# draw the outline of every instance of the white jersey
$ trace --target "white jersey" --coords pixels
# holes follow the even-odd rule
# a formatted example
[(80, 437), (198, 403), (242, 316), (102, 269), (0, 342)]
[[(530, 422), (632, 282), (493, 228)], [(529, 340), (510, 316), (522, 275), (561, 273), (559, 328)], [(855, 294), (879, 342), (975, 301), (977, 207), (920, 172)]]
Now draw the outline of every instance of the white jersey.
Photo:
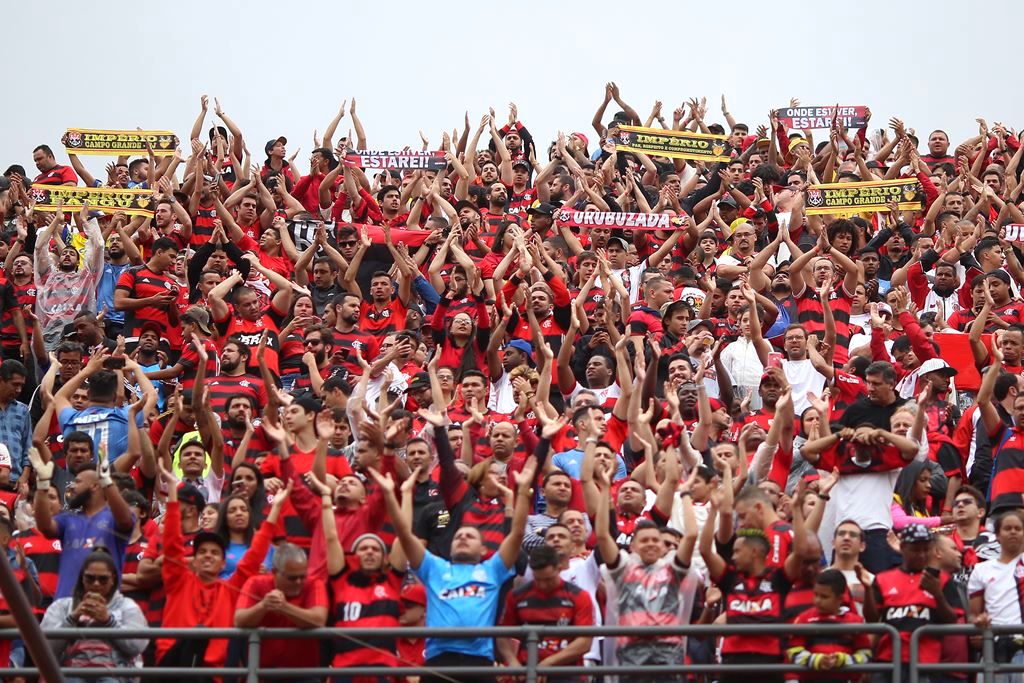
[(987, 560), (976, 565), (970, 575), (967, 588), (969, 597), (982, 596), (984, 609), (991, 618), (994, 625), (1019, 625), (1024, 621), (1019, 590), (1019, 582), (1024, 576), (1024, 556), (1020, 556), (1008, 563), (1003, 563), (999, 559)]

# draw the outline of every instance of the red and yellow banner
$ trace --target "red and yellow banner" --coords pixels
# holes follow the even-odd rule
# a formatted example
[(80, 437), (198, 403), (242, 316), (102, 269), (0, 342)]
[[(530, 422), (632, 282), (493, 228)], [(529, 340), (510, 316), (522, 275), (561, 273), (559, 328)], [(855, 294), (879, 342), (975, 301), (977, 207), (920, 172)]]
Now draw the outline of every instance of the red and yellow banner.
[(152, 149), (155, 156), (169, 156), (173, 154), (179, 143), (177, 136), (169, 131), (112, 130), (69, 128), (61, 139), (68, 154), (83, 155), (102, 155), (113, 156), (147, 154), (147, 142)]
[(90, 209), (100, 210), (109, 213), (121, 212), (130, 215), (154, 216), (155, 204), (153, 200), (153, 191), (149, 189), (88, 188), (83, 187), (46, 185), (32, 185), (30, 195), (35, 202), (35, 210), (54, 212), (58, 211), (58, 202), (63, 201), (62, 211), (78, 211), (87, 203)]

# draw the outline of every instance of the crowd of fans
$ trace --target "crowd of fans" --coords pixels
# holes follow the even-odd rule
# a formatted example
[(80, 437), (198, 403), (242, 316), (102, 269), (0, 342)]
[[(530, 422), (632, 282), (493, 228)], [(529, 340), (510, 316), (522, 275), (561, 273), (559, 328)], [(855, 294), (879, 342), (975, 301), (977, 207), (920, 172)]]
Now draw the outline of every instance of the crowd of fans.
[[(371, 171), (373, 125), (344, 103), (303, 165), (282, 136), (257, 146), (220, 104), (204, 97), (183, 153), (115, 158), (97, 178), (81, 159), (41, 144), (33, 150), (34, 171), (12, 164), (1, 182), (0, 540), (42, 627), (439, 627), (511, 625), (850, 624), (880, 621), (899, 631), (906, 668), (912, 631), (926, 624), (1021, 624), (1024, 565), (1024, 311), (1020, 236), (1023, 147), (1013, 129), (979, 120), (979, 134), (954, 146), (941, 129), (922, 137), (897, 118), (885, 129), (790, 131), (775, 115), (758, 127), (736, 122), (723, 97), (719, 124), (703, 100), (690, 100), (666, 119), (659, 101), (645, 120), (609, 82), (589, 133), (533, 132), (511, 104), (506, 122), (490, 113), (394, 157), (439, 159), (441, 170)], [(861, 680), (845, 667), (893, 659), (889, 636), (783, 634), (766, 636), (558, 638), (539, 643), (540, 665), (799, 664), (803, 674), (760, 674), (760, 680)], [(341, 681), (351, 666), (513, 666), (526, 661), (526, 644), (513, 639), (348, 638), (264, 641), (262, 667), (334, 666)], [(154, 636), (49, 640), (64, 667), (239, 666), (246, 644), (224, 639), (178, 639)], [(804, 211), (812, 184), (914, 178), (924, 199), (921, 208), (827, 214)], [(713, 164), (616, 150), (617, 130), (626, 124), (726, 135), (732, 158)], [(37, 205), (33, 184), (151, 189), (154, 215)], [(665, 213), (677, 220), (665, 230), (568, 226), (565, 211)], [(975, 662), (980, 641), (964, 636), (922, 637), (920, 662)], [(33, 665), (23, 640), (0, 641), (0, 667)], [(1024, 638), (999, 636), (998, 660), (1024, 662)], [(629, 680), (741, 680), (719, 676), (632, 675)], [(15, 626), (7, 595), (0, 627)], [(931, 681), (968, 680), (966, 673), (946, 673)]]

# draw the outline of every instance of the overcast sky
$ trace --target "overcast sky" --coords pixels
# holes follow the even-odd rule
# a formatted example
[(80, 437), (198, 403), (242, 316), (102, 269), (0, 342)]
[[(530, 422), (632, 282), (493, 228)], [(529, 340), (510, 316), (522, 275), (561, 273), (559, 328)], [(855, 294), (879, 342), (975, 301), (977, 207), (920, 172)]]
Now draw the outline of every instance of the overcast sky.
[[(269, 138), (286, 135), (289, 155), (301, 146), (300, 169), (305, 171), (314, 128), (322, 132), (343, 100), (355, 96), (371, 149), (419, 148), (418, 128), (437, 144), (441, 130), (461, 126), (467, 108), (474, 126), (490, 105), (504, 121), (509, 100), (517, 102), (521, 117), (543, 150), (558, 130), (580, 130), (594, 140), (590, 122), (608, 80), (616, 80), (626, 101), (646, 117), (655, 98), (664, 101), (665, 116), (689, 96), (708, 96), (708, 122), (721, 121), (719, 98), (723, 92), (736, 119), (754, 126), (767, 122), (767, 111), (798, 97), (804, 105), (870, 105), (873, 129), (897, 114), (922, 137), (935, 127), (945, 128), (955, 143), (976, 132), (976, 115), (1020, 129), (1024, 124), (1016, 38), (1024, 12), (1017, 2), (804, 2), (632, 2), (524, 0), (509, 3), (451, 2), (239, 2), (179, 0), (167, 3), (88, 3), (53, 0), (5, 5), (8, 86), (1, 120), (6, 123), (0, 147), (4, 164), (23, 163), (32, 174), (31, 149), (48, 142), (66, 164), (58, 139), (67, 127), (171, 129), (185, 141), (197, 112), (200, 94), (218, 95), (225, 111), (237, 121), (255, 155)], [(88, 166), (99, 173), (107, 159), (87, 158)], [(347, 133), (351, 120), (346, 115), (338, 134)]]

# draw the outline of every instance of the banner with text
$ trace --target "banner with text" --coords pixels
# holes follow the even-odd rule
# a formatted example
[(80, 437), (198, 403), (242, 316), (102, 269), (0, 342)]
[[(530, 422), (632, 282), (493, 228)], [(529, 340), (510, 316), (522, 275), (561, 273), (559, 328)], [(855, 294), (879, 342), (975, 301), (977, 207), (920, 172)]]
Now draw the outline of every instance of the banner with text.
[(172, 156), (179, 143), (177, 136), (170, 131), (147, 131), (105, 130), (69, 128), (61, 139), (68, 154), (116, 156), (138, 154), (147, 155), (147, 142), (152, 149), (155, 156)]
[(346, 156), (346, 160), (365, 170), (442, 170), (446, 168), (447, 162), (442, 152), (418, 152), (406, 151), (400, 152), (378, 151), (350, 151)]
[(561, 209), (557, 212), (555, 217), (558, 224), (570, 227), (581, 227), (592, 228), (603, 227), (613, 229), (652, 230), (666, 230), (681, 229), (688, 223), (685, 217), (653, 213), (619, 212), (592, 212)]
[(94, 188), (46, 185), (32, 185), (30, 195), (36, 203), (35, 210), (54, 212), (58, 211), (58, 201), (63, 200), (63, 211), (79, 211), (87, 201), (90, 209), (103, 211), (109, 213), (122, 212), (129, 215), (154, 216), (155, 206), (153, 199), (153, 191), (149, 189)]
[(624, 125), (619, 127), (619, 134), (613, 141), (619, 151), (641, 152), (649, 155), (712, 162), (728, 161), (731, 157), (730, 153), (731, 149), (725, 135), (713, 135), (683, 131), (666, 130)]
[(867, 124), (867, 106), (842, 106), (838, 107), (834, 106), (815, 107), (803, 106), (782, 108), (775, 111), (778, 120), (789, 129), (827, 129), (831, 127), (834, 118), (838, 112), (839, 123), (847, 129), (864, 128)]
[(830, 213), (887, 210), (890, 202), (897, 202), (901, 210), (914, 210), (923, 208), (923, 192), (916, 179), (898, 179), (887, 181), (877, 181), (815, 185), (808, 187), (805, 209), (807, 214), (825, 214)]

